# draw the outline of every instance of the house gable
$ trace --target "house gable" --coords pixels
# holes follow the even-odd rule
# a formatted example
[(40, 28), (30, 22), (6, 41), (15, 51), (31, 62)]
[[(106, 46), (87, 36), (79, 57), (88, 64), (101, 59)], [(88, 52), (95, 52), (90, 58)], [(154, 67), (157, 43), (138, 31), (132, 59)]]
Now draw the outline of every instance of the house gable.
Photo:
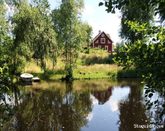
[(94, 43), (97, 41), (98, 42), (99, 41), (100, 43), (100, 38), (106, 38), (104, 39), (109, 40), (109, 44), (112, 43), (113, 43), (113, 42), (110, 37), (111, 36), (109, 36), (104, 32), (99, 33), (93, 40), (93, 44)]

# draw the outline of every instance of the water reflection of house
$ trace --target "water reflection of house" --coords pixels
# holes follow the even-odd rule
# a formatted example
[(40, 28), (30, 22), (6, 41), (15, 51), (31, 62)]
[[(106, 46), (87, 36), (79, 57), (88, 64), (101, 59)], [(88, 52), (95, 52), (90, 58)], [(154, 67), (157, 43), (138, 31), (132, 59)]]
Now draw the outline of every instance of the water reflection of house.
[(98, 100), (99, 104), (103, 105), (106, 101), (107, 102), (112, 94), (112, 87), (110, 87), (106, 90), (98, 91), (94, 91), (93, 94), (97, 100)]

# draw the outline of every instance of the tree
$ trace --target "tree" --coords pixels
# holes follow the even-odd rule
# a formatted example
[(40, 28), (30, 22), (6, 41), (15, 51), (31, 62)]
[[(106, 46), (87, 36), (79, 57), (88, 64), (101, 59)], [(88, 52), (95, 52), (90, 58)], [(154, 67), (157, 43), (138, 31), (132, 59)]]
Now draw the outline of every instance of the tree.
[(152, 19), (153, 15), (152, 14), (152, 8), (150, 3), (149, 2), (150, 0), (116, 0), (110, 0), (107, 2), (106, 0), (105, 5), (108, 8), (106, 9), (109, 13), (110, 12), (114, 13), (116, 9), (119, 9), (121, 12), (121, 27), (120, 34), (121, 38), (122, 38), (133, 43), (135, 41), (138, 39), (143, 39), (143, 35), (136, 32), (132, 30), (131, 29), (128, 24), (127, 21), (137, 21), (141, 23), (147, 22), (149, 23)]
[[(119, 9), (122, 13), (122, 18), (126, 24), (127, 27), (124, 29), (130, 29), (125, 32), (121, 29), (121, 33), (125, 34), (124, 37), (127, 38), (131, 38), (120, 49), (115, 60), (118, 64), (126, 68), (134, 67), (137, 71), (144, 79), (149, 86), (157, 88), (161, 90), (164, 88), (165, 83), (164, 78), (165, 70), (164, 52), (165, 46), (164, 42), (165, 38), (164, 34), (165, 30), (164, 27), (154, 26), (149, 22), (151, 16), (153, 16), (158, 13), (161, 17), (163, 21), (165, 12), (161, 12), (165, 9), (164, 8), (165, 1), (157, 0), (158, 1), (152, 0), (147, 0), (143, 1), (141, 0), (137, 1), (127, 0), (108, 0), (110, 1), (101, 2), (100, 5), (106, 4), (105, 5), (107, 8), (108, 13), (109, 12), (115, 12), (115, 9)], [(128, 35), (132, 34), (132, 38)], [(125, 20), (128, 18), (127, 22)]]
[(64, 57), (65, 67), (66, 75), (66, 79), (69, 80), (73, 79), (73, 68), (76, 62), (76, 60), (78, 56), (78, 52), (80, 51), (82, 40), (81, 29), (82, 29), (80, 25), (80, 16), (81, 10), (83, 6), (83, 1), (81, 0), (63, 0), (59, 8), (60, 9), (57, 9), (53, 10), (52, 15), (54, 23), (55, 31), (57, 32), (58, 46)]
[(1, 103), (0, 110), (0, 125), (2, 126), (6, 121), (11, 113), (12, 106), (8, 104), (7, 100), (5, 99), (8, 93), (9, 94), (12, 92), (9, 89), (14, 86), (11, 86), (12, 81), (10, 75), (11, 75), (9, 69), (12, 64), (11, 63), (12, 56), (10, 56), (11, 52), (10, 47), (12, 44), (13, 43), (12, 38), (9, 34), (9, 25), (8, 18), (6, 16), (7, 9), (4, 1), (2, 0), (0, 0), (0, 99)]
[(165, 46), (164, 42), (165, 38), (165, 34), (164, 36), (165, 31), (164, 27), (161, 27), (151, 26), (147, 24), (144, 24), (142, 25), (138, 23), (133, 22), (129, 22), (130, 28), (134, 30), (143, 34), (145, 39), (136, 41), (133, 45), (129, 43), (126, 44), (120, 48), (119, 52), (116, 57), (115, 60), (118, 64), (126, 68), (135, 67), (137, 71), (145, 80), (150, 87), (160, 88), (161, 89), (160, 87), (164, 87), (165, 83), (164, 79), (165, 69)]
[[(148, 8), (152, 8), (154, 12), (153, 14), (159, 14), (160, 17), (162, 21), (162, 23), (165, 19), (165, 1), (161, 0), (139, 0), (140, 3), (145, 3), (141, 5), (143, 5), (143, 8), (140, 9), (146, 10), (145, 14), (150, 13), (147, 11), (151, 10)], [(105, 5), (107, 13), (108, 12), (116, 13), (115, 12), (116, 8), (117, 9), (122, 11), (123, 8), (129, 5), (130, 5), (130, 3), (134, 2), (134, 1), (126, 0), (108, 0), (104, 2), (100, 2), (99, 5), (100, 6)], [(136, 1), (135, 0), (136, 6), (140, 6), (136, 3), (137, 2), (139, 1)], [(140, 15), (140, 12), (139, 13)]]
[(9, 77), (10, 73), (9, 72), (9, 67), (11, 66), (11, 62), (12, 56), (10, 56), (11, 53), (10, 48), (11, 44), (12, 46), (12, 39), (10, 35), (9, 34), (9, 26), (8, 19), (6, 17), (7, 7), (6, 9), (5, 2), (1, 0), (0, 3), (0, 87), (7, 87), (7, 84), (8, 86), (10, 80)]
[[(32, 5), (27, 4), (29, 3), (21, 3), (18, 7), (18, 11), (14, 16), (13, 20), (15, 24), (14, 32), (15, 38), (14, 40), (15, 54), (16, 52), (15, 56), (17, 56), (16, 54), (24, 54), (20, 56), (26, 56), (26, 58), (30, 58), (32, 57), (40, 61), (40, 65), (45, 72), (46, 70), (46, 58), (51, 56), (54, 62), (56, 58), (55, 56), (57, 48), (56, 43), (56, 34), (53, 28), (53, 27), (50, 15), (49, 17), (49, 12), (48, 5), (46, 1), (47, 0), (39, 1), (41, 2), (40, 4), (38, 0), (34, 0)], [(14, 63), (18, 64), (18, 61), (14, 61)], [(19, 50), (19, 52), (15, 51)]]
[(90, 43), (92, 38), (91, 34), (92, 36), (92, 27), (87, 23), (80, 23), (81, 29), (81, 33), (80, 31), (82, 38), (82, 42), (83, 46), (82, 44), (83, 49), (87, 49), (87, 53), (89, 53)]

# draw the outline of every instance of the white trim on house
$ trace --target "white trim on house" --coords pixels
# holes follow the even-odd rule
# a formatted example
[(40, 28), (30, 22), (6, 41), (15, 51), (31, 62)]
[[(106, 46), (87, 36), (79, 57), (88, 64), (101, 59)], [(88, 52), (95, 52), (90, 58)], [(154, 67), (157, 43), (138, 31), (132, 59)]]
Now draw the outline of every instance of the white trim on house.
[(94, 42), (101, 34), (105, 34), (109, 39), (110, 41), (111, 39), (112, 43), (114, 42), (112, 41), (109, 34), (107, 34), (103, 31), (101, 32), (93, 39), (92, 43), (94, 43)]
[(100, 38), (100, 42), (101, 44), (105, 44), (106, 43), (106, 39), (103, 37), (104, 38)]

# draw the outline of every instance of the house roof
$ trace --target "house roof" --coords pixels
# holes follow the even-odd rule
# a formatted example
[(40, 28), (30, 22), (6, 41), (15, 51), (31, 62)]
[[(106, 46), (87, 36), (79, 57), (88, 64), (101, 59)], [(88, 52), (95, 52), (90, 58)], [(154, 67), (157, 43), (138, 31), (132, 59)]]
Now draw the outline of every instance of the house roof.
[(98, 35), (95, 36), (97, 37), (94, 37), (94, 40), (93, 38), (92, 43), (102, 34), (104, 33), (107, 37), (108, 38), (112, 41), (113, 44), (113, 41), (111, 39), (109, 34), (106, 34), (103, 30), (101, 33), (100, 31)]

